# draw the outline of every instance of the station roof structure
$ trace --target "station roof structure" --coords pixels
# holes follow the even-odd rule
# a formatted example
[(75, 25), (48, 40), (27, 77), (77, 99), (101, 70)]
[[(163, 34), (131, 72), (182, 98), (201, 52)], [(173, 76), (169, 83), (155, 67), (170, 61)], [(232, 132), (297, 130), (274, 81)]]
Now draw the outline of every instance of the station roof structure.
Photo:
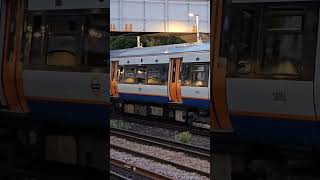
[(199, 33), (210, 33), (210, 0), (110, 0), (110, 29), (114, 34), (126, 32), (155, 33), (195, 33), (196, 31), (196, 18), (188, 16), (191, 13), (199, 16)]

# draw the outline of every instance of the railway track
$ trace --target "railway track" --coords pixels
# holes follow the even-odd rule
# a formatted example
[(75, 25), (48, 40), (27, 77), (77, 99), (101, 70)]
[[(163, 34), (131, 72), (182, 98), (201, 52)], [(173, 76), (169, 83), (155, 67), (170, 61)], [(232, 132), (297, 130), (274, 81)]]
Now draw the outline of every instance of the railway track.
[[(150, 171), (133, 165), (125, 162), (114, 159), (111, 158), (111, 164), (130, 171), (133, 173), (139, 174), (139, 175), (153, 179), (158, 180), (173, 180), (173, 179), (155, 172)], [(120, 180), (122, 176), (123, 180), (129, 180), (129, 178), (127, 178), (115, 173), (110, 173), (112, 178), (112, 175), (115, 179), (117, 175)]]
[(142, 119), (140, 116), (139, 118), (133, 117), (129, 117), (125, 115), (121, 114), (112, 114), (111, 117), (112, 117), (111, 120), (120, 120), (140, 124), (157, 127), (175, 130), (184, 131), (188, 131), (193, 134), (197, 135), (211, 137), (210, 130), (206, 129), (199, 128), (193, 127), (189, 127), (182, 123), (173, 121), (164, 121), (148, 120)]
[(115, 173), (117, 172), (110, 171), (110, 179), (113, 180), (131, 180), (131, 179), (121, 175), (122, 174)]
[(180, 152), (182, 152), (191, 156), (203, 159), (209, 159), (210, 157), (210, 149), (192, 145), (181, 143), (174, 141), (166, 139), (150, 136), (135, 132), (116, 128), (110, 128), (110, 135), (113, 135), (125, 138), (126, 139), (130, 139), (137, 142), (142, 142), (142, 143), (151, 145), (161, 147), (175, 151)]
[[(116, 136), (121, 137), (125, 139), (128, 139), (139, 142), (143, 144), (147, 144), (149, 145), (161, 147), (165, 149), (169, 149), (178, 152), (182, 152), (188, 155), (198, 158), (202, 159), (209, 160), (210, 156), (210, 152), (208, 149), (200, 148), (203, 152), (199, 152), (195, 150), (196, 146), (191, 146), (184, 144), (153, 137), (147, 136), (138, 133), (112, 128), (110, 130), (110, 134)], [(171, 165), (181, 170), (183, 170), (189, 172), (194, 172), (200, 175), (208, 177), (210, 176), (210, 173), (197, 169), (174, 162), (156, 157), (142, 152), (138, 152), (128, 148), (110, 143), (110, 148), (114, 149), (114, 150), (123, 152), (134, 155), (135, 156), (144, 158), (152, 160), (156, 162), (163, 164)]]

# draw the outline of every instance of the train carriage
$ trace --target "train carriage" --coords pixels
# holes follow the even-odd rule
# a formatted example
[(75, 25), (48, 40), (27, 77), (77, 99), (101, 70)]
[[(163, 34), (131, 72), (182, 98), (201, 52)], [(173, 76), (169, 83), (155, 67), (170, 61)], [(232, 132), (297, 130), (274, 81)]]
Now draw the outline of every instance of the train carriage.
[(318, 39), (319, 25), (319, 4), (313, 1), (284, 1), (280, 2), (272, 1), (257, 1), (233, 0), (225, 16), (225, 20), (222, 29), (220, 57), (227, 59), (226, 70), (226, 93), (228, 109), (232, 129), (238, 135), (248, 139), (258, 139), (268, 142), (307, 144), (319, 144), (319, 125), (318, 121), (319, 107), (319, 69), (317, 65), (319, 60), (319, 43)]
[(85, 123), (89, 124), (104, 123), (107, 117), (109, 92), (104, 90), (109, 88), (107, 54), (108, 46), (106, 42), (108, 41), (107, 6), (107, 1), (78, 2), (68, 1), (27, 1), (16, 0), (12, 1), (2, 1), (1, 22), (2, 45), (1, 70), (0, 98), (2, 109), (7, 111), (32, 114), (32, 118), (44, 121), (78, 124)]
[[(62, 163), (70, 165), (89, 166), (104, 172), (107, 164), (104, 158), (105, 154), (106, 137), (104, 135), (108, 127), (109, 107), (109, 47), (108, 43), (109, 37), (109, 1), (101, 0), (0, 0), (1, 7), (0, 46), (0, 92), (1, 138), (5, 137), (5, 142), (1, 145), (1, 164), (10, 167), (17, 162), (26, 164), (42, 162), (38, 167), (50, 169), (50, 162)], [(62, 170), (54, 173), (61, 173), (66, 172)], [(61, 151), (62, 146), (66, 151)], [(32, 167), (23, 167), (27, 169)]]
[[(212, 15), (212, 33), (217, 36), (212, 38), (212, 71), (213, 76), (211, 89), (212, 101), (212, 128), (213, 136), (211, 144), (217, 163), (221, 163), (221, 169), (232, 166), (234, 172), (240, 172), (249, 167), (248, 163), (259, 158), (273, 163), (263, 164), (272, 170), (272, 174), (280, 171), (277, 167), (286, 168), (286, 172), (280, 172), (278, 179), (284, 179), (293, 166), (302, 167), (307, 163), (309, 170), (318, 168), (311, 164), (319, 159), (320, 132), (319, 113), (319, 58), (320, 6), (319, 1), (305, 0), (225, 0), (215, 2)], [(227, 175), (216, 173), (215, 179), (231, 179), (231, 174)], [(237, 159), (245, 166), (235, 168)], [(212, 172), (217, 172), (220, 167), (215, 166)], [(230, 164), (226, 166), (227, 160)]]
[[(81, 5), (79, 8), (72, 6), (75, 10), (62, 11), (58, 9), (46, 11), (37, 11), (38, 7), (33, 4), (29, 4), (29, 13), (27, 29), (31, 31), (29, 35), (30, 39), (26, 39), (27, 45), (30, 49), (31, 54), (26, 54), (25, 62), (25, 66), (23, 74), (25, 87), (25, 94), (29, 106), (34, 116), (45, 119), (61, 119), (64, 121), (76, 121), (76, 123), (104, 120), (103, 123), (107, 119), (108, 93), (105, 89), (108, 89), (108, 70), (106, 60), (107, 40), (107, 10), (103, 8), (106, 4), (99, 1)], [(58, 111), (53, 111), (47, 112), (47, 109), (55, 109)], [(68, 4), (65, 4), (63, 9), (67, 9)], [(96, 8), (89, 7), (96, 4)], [(27, 48), (25, 52), (29, 52)]]
[(111, 80), (111, 95), (122, 101), (124, 113), (139, 114), (145, 116), (151, 115), (154, 116), (170, 116), (177, 121), (185, 122), (197, 126), (208, 128), (209, 120), (209, 66), (209, 43), (203, 43), (201, 44), (182, 44), (140, 48), (135, 48), (119, 50), (115, 50), (111, 52), (111, 69), (112, 75)]

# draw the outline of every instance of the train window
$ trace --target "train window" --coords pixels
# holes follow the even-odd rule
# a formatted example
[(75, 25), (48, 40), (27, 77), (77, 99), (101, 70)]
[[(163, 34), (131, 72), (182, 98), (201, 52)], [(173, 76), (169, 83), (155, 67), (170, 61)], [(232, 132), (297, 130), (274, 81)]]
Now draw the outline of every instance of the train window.
[(146, 77), (147, 73), (147, 69), (146, 66), (138, 66), (137, 69), (136, 75), (136, 79), (137, 83), (141, 83), (143, 84), (145, 83), (147, 78)]
[[(32, 22), (32, 26), (28, 26), (27, 29), (28, 32), (26, 38), (28, 39), (27, 46), (30, 42), (31, 44), (30, 53), (30, 61), (29, 59), (30, 64), (35, 65), (43, 64), (44, 58), (43, 59), (44, 43), (44, 28), (42, 18), (42, 16), (34, 16), (31, 21)], [(28, 48), (26, 46), (26, 52)], [(31, 38), (31, 42), (30, 41)]]
[[(68, 17), (62, 16), (64, 17), (49, 17), (47, 22), (49, 29), (48, 36), (47, 63), (48, 65), (63, 66), (71, 66), (71, 67), (80, 65), (82, 63), (81, 54), (82, 43), (81, 42), (81, 19), (78, 17)], [(63, 19), (63, 21), (60, 20)]]
[[(56, 34), (60, 33), (64, 34), (69, 33), (77, 33), (81, 32), (81, 19), (80, 21), (79, 17), (71, 17), (66, 16), (62, 17), (49, 17), (48, 22), (49, 32), (47, 33), (52, 34)], [(63, 17), (63, 21), (62, 19)]]
[(261, 69), (263, 73), (275, 75), (297, 75), (301, 73), (300, 70), (301, 70), (303, 51), (303, 44), (302, 21), (302, 16), (292, 15), (278, 16), (274, 16), (270, 15), (265, 17), (265, 19), (267, 26), (265, 32), (263, 44), (262, 57)]
[(252, 7), (244, 7), (235, 7), (232, 11), (234, 21), (231, 22), (232, 28), (232, 35), (226, 36), (231, 38), (224, 40), (225, 48), (225, 54), (230, 60), (228, 63), (228, 74), (239, 76), (249, 76), (255, 78), (299, 79), (310, 80), (313, 78), (314, 70), (315, 52), (317, 40), (317, 28), (318, 14), (318, 9), (313, 7), (293, 8), (272, 8), (264, 7), (258, 8)]
[(180, 83), (184, 86), (190, 86), (191, 84), (191, 77), (190, 79), (191, 73), (190, 75), (191, 71), (191, 63), (183, 63), (182, 68), (182, 72), (180, 74), (180, 78), (182, 83)]
[(124, 67), (122, 66), (118, 66), (117, 79), (118, 82), (124, 82)]
[(77, 66), (81, 64), (80, 51), (80, 45), (81, 43), (77, 37), (71, 36), (55, 36), (53, 35), (48, 37), (48, 45), (47, 60), (47, 64), (49, 65), (64, 66)]
[(172, 72), (171, 83), (175, 83), (176, 81), (176, 61), (173, 61), (172, 64)]
[(163, 64), (161, 65), (148, 65), (147, 68), (147, 84), (159, 85), (163, 85), (167, 84), (168, 72), (168, 65)]
[(302, 37), (304, 37), (300, 34), (280, 34), (274, 33), (266, 36), (265, 42), (264, 43), (262, 71), (269, 74), (297, 75), (300, 64), (301, 66), (302, 54)]
[(207, 87), (208, 86), (209, 68), (209, 64), (193, 64), (192, 67), (192, 85), (193, 86)]
[(134, 83), (136, 82), (135, 78), (136, 80), (136, 67), (134, 66), (125, 66), (124, 65), (123, 70), (122, 74), (121, 71), (120, 71), (122, 78), (120, 78), (120, 82), (127, 83)]
[(281, 16), (277, 15), (278, 16), (272, 16), (268, 22), (267, 20), (267, 26), (268, 30), (298, 30), (298, 31), (302, 30), (303, 15), (294, 15), (288, 16), (290, 15), (285, 15)]
[(151, 65), (147, 67), (147, 84), (162, 84), (161, 79), (161, 67), (157, 65)]
[(240, 18), (239, 24), (240, 22), (240, 28), (238, 33), (236, 33), (240, 35), (238, 37), (239, 39), (237, 45), (237, 72), (241, 74), (246, 74), (251, 72), (252, 70), (252, 64), (254, 63), (255, 59), (254, 49), (255, 47), (254, 41), (256, 28), (257, 19), (257, 15), (255, 11), (249, 10), (242, 10), (240, 13), (242, 14), (238, 17)]
[(107, 26), (106, 21), (107, 23), (107, 17), (104, 15), (89, 15), (87, 18), (86, 33), (84, 45), (84, 51), (85, 59), (86, 61), (89, 66), (102, 66), (106, 64), (105, 60), (107, 55), (106, 52), (108, 51), (107, 34)]
[(168, 80), (168, 70), (169, 64), (164, 64), (166, 65), (162, 65), (161, 68), (161, 84), (166, 85)]

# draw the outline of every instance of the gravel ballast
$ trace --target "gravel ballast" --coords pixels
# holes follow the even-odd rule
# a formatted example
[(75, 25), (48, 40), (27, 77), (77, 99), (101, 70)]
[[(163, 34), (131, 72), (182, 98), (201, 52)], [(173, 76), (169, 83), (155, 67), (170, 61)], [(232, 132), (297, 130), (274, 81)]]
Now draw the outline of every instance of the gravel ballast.
[(125, 169), (121, 168), (117, 166), (111, 165), (110, 167), (110, 171), (111, 169), (112, 171), (122, 175), (123, 176), (124, 176), (133, 180), (151, 180), (153, 179), (149, 178), (133, 173)]
[(186, 166), (202, 171), (209, 173), (210, 173), (210, 164), (209, 160), (205, 160), (194, 157), (192, 157), (182, 152), (178, 152), (158, 147), (154, 146), (147, 145), (135, 142), (129, 141), (125, 139), (116, 137), (111, 135), (110, 140), (111, 144), (112, 144), (125, 148), (138, 152), (140, 152), (146, 154), (150, 156), (156, 157), (185, 166)]
[[(117, 128), (119, 128), (135, 132), (142, 134), (145, 134), (150, 136), (162, 138), (179, 142), (179, 141), (176, 140), (176, 135), (180, 133), (181, 133), (181, 131), (151, 126), (149, 126), (141, 124), (119, 120), (111, 120), (110, 124), (117, 124)], [(192, 139), (190, 143), (192, 145), (198, 146), (206, 148), (210, 148), (210, 137), (203, 136), (197, 135), (192, 134)]]
[(200, 175), (196, 173), (187, 172), (176, 168), (176, 167), (169, 165), (159, 163), (145, 158), (137, 157), (134, 156), (130, 154), (114, 150), (115, 149), (110, 149), (110, 158), (116, 159), (144, 169), (161, 174), (168, 177), (179, 180), (208, 180), (209, 178)]

